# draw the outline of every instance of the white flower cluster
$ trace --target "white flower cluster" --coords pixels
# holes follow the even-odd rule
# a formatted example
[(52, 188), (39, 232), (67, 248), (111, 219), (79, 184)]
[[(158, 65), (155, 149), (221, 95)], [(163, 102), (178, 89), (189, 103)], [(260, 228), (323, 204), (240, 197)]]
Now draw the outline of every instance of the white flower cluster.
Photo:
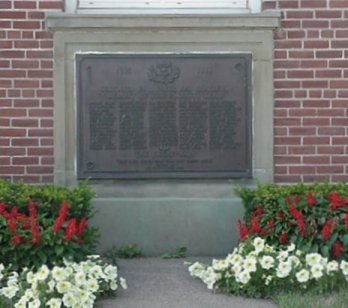
[[(115, 291), (118, 287), (118, 276), (117, 267), (103, 263), (98, 256), (89, 256), (87, 261), (79, 263), (64, 261), (65, 266), (60, 267), (56, 266), (51, 270), (45, 265), (42, 266), (35, 272), (25, 269), (20, 274), (13, 272), (8, 276), (7, 285), (0, 289), (0, 296), (3, 296), (14, 303), (14, 308), (38, 308), (44, 305), (50, 308), (68, 307), (79, 308), (92, 308), (97, 297), (110, 290)], [(122, 287), (126, 290), (127, 286), (125, 279), (121, 277), (119, 280)]]
[(232, 279), (234, 286), (237, 282), (238, 289), (247, 288), (249, 283), (253, 277), (262, 277), (259, 282), (264, 286), (270, 285), (272, 281), (275, 283), (286, 278), (292, 283), (305, 284), (310, 281), (316, 281), (325, 276), (332, 276), (335, 274), (343, 274), (348, 281), (348, 262), (342, 261), (339, 263), (336, 261), (330, 261), (317, 253), (313, 253), (305, 254), (301, 251), (296, 249), (294, 244), (289, 245), (286, 250), (278, 250), (271, 246), (265, 243), (264, 239), (257, 237), (250, 244), (251, 248), (247, 248), (245, 243), (241, 243), (236, 249), (223, 260), (213, 260), (212, 265), (208, 266), (198, 262), (192, 264), (189, 268), (190, 275), (200, 279), (206, 284), (209, 289), (219, 288), (223, 281)]

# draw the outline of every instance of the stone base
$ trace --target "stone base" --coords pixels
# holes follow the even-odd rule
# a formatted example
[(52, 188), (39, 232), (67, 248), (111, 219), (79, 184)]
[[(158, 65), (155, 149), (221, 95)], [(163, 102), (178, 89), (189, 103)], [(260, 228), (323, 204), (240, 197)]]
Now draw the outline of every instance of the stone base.
[(235, 246), (239, 239), (236, 224), (237, 219), (243, 217), (243, 208), (239, 199), (235, 198), (98, 198), (93, 202), (98, 212), (91, 223), (100, 228), (102, 240), (98, 248), (99, 252), (103, 252), (114, 245), (119, 246), (134, 243), (142, 248), (144, 256), (158, 256), (166, 252), (173, 252), (179, 247), (183, 246), (187, 247), (189, 256), (209, 256), (226, 255)]

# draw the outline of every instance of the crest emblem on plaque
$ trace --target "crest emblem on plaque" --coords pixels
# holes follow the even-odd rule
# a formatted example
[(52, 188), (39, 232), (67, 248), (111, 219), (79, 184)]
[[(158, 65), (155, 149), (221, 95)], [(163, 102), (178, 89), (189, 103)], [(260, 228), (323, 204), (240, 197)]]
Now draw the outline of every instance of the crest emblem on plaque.
[(179, 78), (180, 74), (180, 68), (176, 66), (169, 62), (161, 62), (159, 63), (151, 66), (148, 71), (148, 76), (149, 80), (155, 83), (165, 84), (169, 84), (172, 83)]

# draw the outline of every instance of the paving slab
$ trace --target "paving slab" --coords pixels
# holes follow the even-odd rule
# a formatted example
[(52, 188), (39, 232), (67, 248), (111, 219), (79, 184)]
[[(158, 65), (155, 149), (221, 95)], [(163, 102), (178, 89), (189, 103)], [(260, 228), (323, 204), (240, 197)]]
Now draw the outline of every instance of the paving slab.
[(121, 260), (118, 263), (120, 275), (127, 279), (128, 290), (118, 290), (117, 297), (101, 299), (98, 303), (98, 307), (107, 308), (225, 308), (229, 307), (234, 308), (270, 308), (277, 307), (272, 301), (264, 300), (245, 299), (245, 298), (214, 293), (206, 288), (206, 286), (200, 281), (191, 277), (184, 262), (189, 262), (200, 261), (206, 263), (211, 262), (211, 258), (196, 258), (174, 259), (165, 260), (158, 258), (139, 258), (141, 259)]

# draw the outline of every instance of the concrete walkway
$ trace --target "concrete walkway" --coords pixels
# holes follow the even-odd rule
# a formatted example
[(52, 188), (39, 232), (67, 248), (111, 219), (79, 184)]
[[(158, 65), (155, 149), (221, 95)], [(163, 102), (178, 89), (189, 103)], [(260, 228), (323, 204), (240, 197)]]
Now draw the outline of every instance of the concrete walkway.
[(272, 308), (277, 306), (270, 301), (262, 300), (253, 300), (221, 294), (213, 294), (201, 281), (191, 278), (186, 267), (183, 263), (186, 261), (201, 261), (207, 263), (211, 262), (211, 258), (201, 258), (175, 259), (165, 260), (157, 258), (140, 258), (142, 259), (124, 260), (118, 261), (120, 275), (127, 279), (128, 286), (128, 290), (119, 290), (117, 298), (106, 298), (99, 301), (97, 307), (108, 308), (233, 308)]

